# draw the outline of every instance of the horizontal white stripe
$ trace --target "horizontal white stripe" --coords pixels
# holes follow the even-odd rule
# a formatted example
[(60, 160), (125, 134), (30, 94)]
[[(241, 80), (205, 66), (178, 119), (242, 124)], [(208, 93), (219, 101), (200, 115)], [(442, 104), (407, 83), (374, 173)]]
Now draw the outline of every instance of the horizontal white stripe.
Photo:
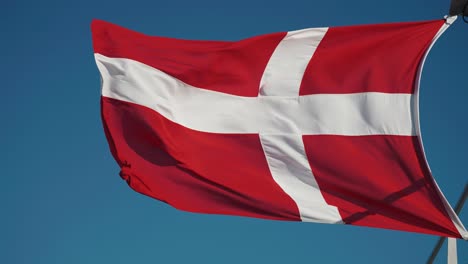
[(262, 76), (259, 95), (262, 96), (297, 96), (300, 85), (306, 68), (316, 49), (329, 28), (313, 28), (288, 32), (282, 41), (277, 46), (270, 59)]
[(324, 223), (343, 223), (337, 207), (328, 205), (324, 199), (310, 167), (305, 151), (301, 135), (266, 135), (260, 134), (260, 138), (272, 176), (275, 181), (295, 202), (298, 207), (302, 221), (306, 221)]
[(99, 54), (94, 54), (103, 80), (102, 89), (103, 96), (137, 104), (153, 109), (170, 120), (191, 129), (200, 131), (218, 133), (252, 133), (275, 134), (301, 134), (310, 135), (325, 134), (348, 135), (414, 135), (415, 131), (411, 113), (412, 95), (408, 94), (365, 93), (347, 94), (322, 94), (302, 96), (241, 97), (193, 87), (158, 70), (149, 66), (133, 60), (122, 58), (109, 58)]

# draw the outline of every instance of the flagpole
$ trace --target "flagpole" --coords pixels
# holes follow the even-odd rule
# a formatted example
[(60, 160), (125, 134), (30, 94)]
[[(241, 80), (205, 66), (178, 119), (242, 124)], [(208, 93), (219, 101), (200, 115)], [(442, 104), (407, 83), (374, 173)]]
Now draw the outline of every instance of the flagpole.
[[(468, 197), (468, 184), (465, 184), (465, 186), (464, 190), (457, 203), (455, 209), (454, 209), (456, 214), (458, 215), (463, 207), (463, 206), (465, 202)], [(432, 253), (427, 262), (427, 264), (433, 264), (433, 262), (438, 253), (439, 252), (442, 245), (445, 241), (446, 237), (440, 237), (437, 243), (432, 252)]]

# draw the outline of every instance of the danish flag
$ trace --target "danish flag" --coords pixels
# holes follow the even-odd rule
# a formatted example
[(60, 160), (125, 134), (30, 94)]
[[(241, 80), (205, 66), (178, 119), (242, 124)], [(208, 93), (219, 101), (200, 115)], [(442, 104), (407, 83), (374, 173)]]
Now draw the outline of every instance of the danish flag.
[(93, 43), (96, 61), (102, 78), (102, 120), (112, 154), (122, 169), (120, 175), (136, 191), (167, 203), (181, 210), (203, 213), (235, 215), (268, 219), (356, 225), (416, 232), (450, 237), (467, 238), (467, 232), (433, 179), (423, 151), (419, 126), (418, 101), (419, 80), (423, 62), (431, 46), (447, 27), (445, 20), (387, 24), (306, 29), (258, 36), (238, 41), (195, 41), (145, 35), (96, 19), (92, 24)]

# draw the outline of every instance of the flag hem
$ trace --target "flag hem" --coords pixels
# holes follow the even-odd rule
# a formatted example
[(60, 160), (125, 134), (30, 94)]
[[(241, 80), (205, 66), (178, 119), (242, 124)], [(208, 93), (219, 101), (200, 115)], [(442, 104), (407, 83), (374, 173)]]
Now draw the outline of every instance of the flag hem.
[(427, 57), (431, 49), (439, 38), (450, 26), (456, 19), (456, 16), (445, 16), (445, 23), (441, 27), (432, 40), (428, 48), (425, 52), (422, 59), (417, 71), (415, 82), (415, 89), (414, 94), (415, 98), (414, 103), (414, 113), (416, 134), (418, 138), (421, 148), (422, 155), (431, 176), (433, 182), (445, 208), (447, 213), (455, 226), (459, 233), (461, 238), (468, 241), (468, 233), (457, 215), (451, 206), (448, 202), (433, 176), (425, 153), (424, 148), (421, 132), (419, 110), (419, 96), (420, 86), (423, 68)]

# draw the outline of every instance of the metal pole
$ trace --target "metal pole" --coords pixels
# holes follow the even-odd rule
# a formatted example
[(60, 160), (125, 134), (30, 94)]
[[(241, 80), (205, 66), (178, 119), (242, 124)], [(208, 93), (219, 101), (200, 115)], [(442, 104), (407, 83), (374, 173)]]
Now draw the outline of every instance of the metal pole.
[[(465, 184), (465, 187), (463, 192), (456, 205), (455, 209), (454, 209), (456, 214), (458, 215), (463, 207), (463, 206), (465, 202), (468, 197), (468, 184)], [(427, 264), (433, 264), (433, 262), (435, 259), (435, 258), (440, 250), (441, 247), (446, 239), (446, 237), (440, 237), (435, 247), (432, 252), (432, 253), (427, 262)]]

